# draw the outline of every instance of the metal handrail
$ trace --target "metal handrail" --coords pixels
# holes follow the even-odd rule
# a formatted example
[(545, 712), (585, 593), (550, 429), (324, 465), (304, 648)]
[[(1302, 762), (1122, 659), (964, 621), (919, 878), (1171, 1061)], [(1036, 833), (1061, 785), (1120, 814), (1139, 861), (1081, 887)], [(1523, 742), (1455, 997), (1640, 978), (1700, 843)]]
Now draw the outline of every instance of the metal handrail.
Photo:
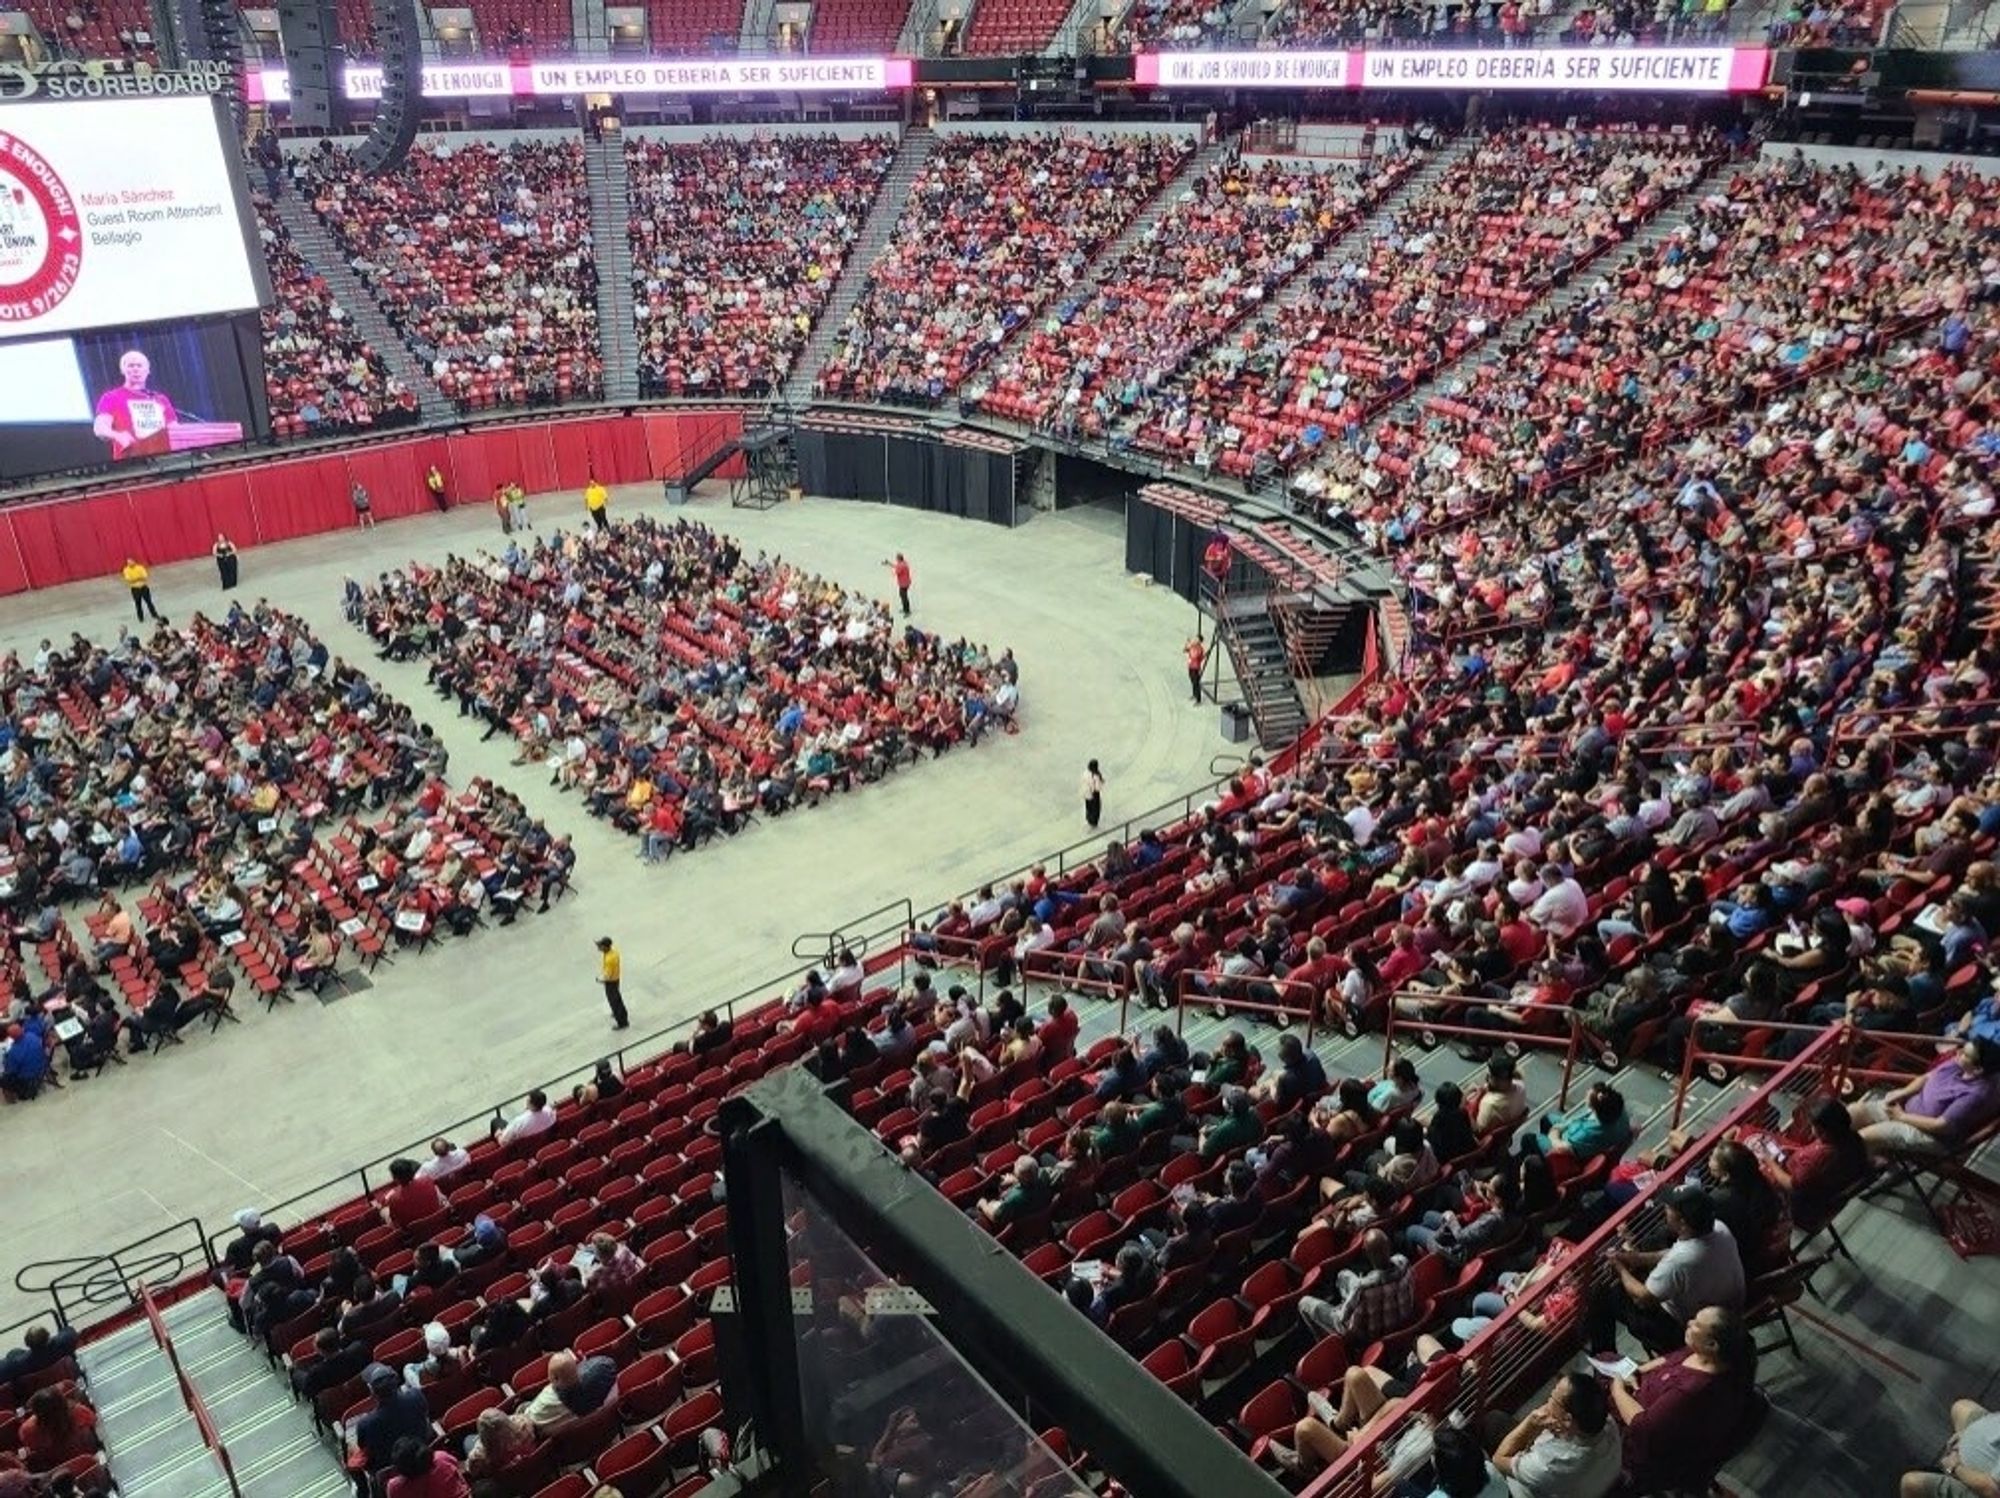
[[(212, 1270), (217, 1262), (198, 1218), (190, 1217), (104, 1253), (36, 1261), (20, 1267), (13, 1280), (16, 1289), (26, 1294), (50, 1296), (51, 1312), (41, 1312), (16, 1325), (33, 1324), (52, 1312), (59, 1327), (111, 1319), (134, 1310), (147, 1286), (178, 1280), (197, 1256), (204, 1267)], [(148, 1248), (164, 1239), (191, 1232), (191, 1239), (179, 1247)], [(52, 1271), (44, 1280), (37, 1271)], [(104, 1316), (92, 1314), (110, 1308)]]
[[(368, 1199), (386, 1178), (386, 1168), (393, 1159), (424, 1156), (433, 1137), (456, 1137), (469, 1129), (483, 1131), (491, 1118), (503, 1114), (507, 1105), (535, 1090), (557, 1098), (565, 1085), (586, 1081), (595, 1071), (597, 1060), (564, 1071), (545, 1083), (511, 1094), (477, 1113), (445, 1127), (260, 1210), (268, 1221), (310, 1202), (320, 1204), (299, 1216), (305, 1221), (352, 1201)], [(692, 1031), (699, 1017), (691, 1016), (626, 1043), (599, 1059), (612, 1061), (620, 1075), (668, 1053), (670, 1040)], [(820, 964), (815, 960), (784, 971), (708, 1008), (718, 1011), (733, 1025), (741, 1007), (748, 1011), (773, 1001), (792, 984)], [(859, 937), (868, 946), (890, 936), (900, 937), (907, 926), (897, 923)], [(901, 967), (907, 951), (900, 940), (878, 960), (884, 969), (893, 961)], [(226, 1229), (205, 1238), (213, 1261), (213, 1250), (232, 1230)], [(884, 909), (899, 909), (906, 901), (894, 903)]]
[[(1305, 1023), (1303, 1043), (1310, 1050), (1319, 1018), (1315, 986), (1299, 980), (1266, 976), (1238, 976), (1212, 971), (1185, 971), (1178, 976), (1176, 991), (1176, 1033), (1184, 1033), (1188, 1008), (1219, 1008), (1229, 1012), (1271, 1017), (1275, 1022), (1288, 1023), (1303, 1017)], [(1281, 1001), (1287, 991), (1304, 994), (1304, 1003), (1298, 1006), (1281, 1002), (1254, 999), (1222, 989), (1204, 993), (1192, 987), (1196, 978), (1208, 979), (1219, 985), (1240, 986), (1262, 985), (1277, 990)]]
[(814, 952), (825, 954), (824, 961), (831, 962), (843, 946), (853, 949), (856, 940), (865, 944), (856, 955), (865, 955), (865, 945), (872, 938), (856, 934), (859, 929), (885, 915), (900, 912), (900, 921), (892, 929), (900, 932), (909, 929), (914, 919), (914, 903), (906, 896), (891, 901), (828, 932), (803, 933), (792, 942), (791, 954), (794, 959), (819, 961)]
[[(1843, 1019), (1831, 1025), (1776, 1021), (1718, 1021), (1718, 1027), (1743, 1036), (1761, 1032), (1817, 1036), (1829, 1034), (1845, 1037), (1833, 1075), (1832, 1090), (1840, 1097), (1855, 1097), (1867, 1084), (1906, 1083), (1924, 1074), (1940, 1060), (1939, 1046), (1947, 1039), (1940, 1034), (1864, 1030)], [(1714, 1063), (1729, 1071), (1752, 1073), (1783, 1070), (1791, 1059), (1747, 1055), (1701, 1045), (1698, 1020), (1685, 1047), (1671, 1114), (1671, 1126), (1678, 1128), (1694, 1079)], [(1905, 1071), (1858, 1063), (1855, 1052), (1862, 1047), (1905, 1053), (1913, 1069)]]
[[(1557, 1100), (1558, 1108), (1567, 1109), (1572, 1076), (1584, 1045), (1582, 1015), (1572, 1007), (1525, 1006), (1485, 996), (1453, 995), (1418, 989), (1401, 989), (1389, 995), (1385, 1025), (1383, 1071), (1386, 1076), (1396, 1056), (1396, 1039), (1399, 1026), (1406, 1035), (1415, 1030), (1420, 1049), (1434, 1049), (1440, 1039), (1468, 1039), (1478, 1044), (1562, 1051), (1563, 1069)], [(1423, 1002), (1475, 1010), (1527, 1012), (1562, 1022), (1561, 1034), (1515, 1026), (1488, 1028), (1398, 1015), (1396, 1000), (1405, 997)]]
[[(1036, 858), (1004, 874), (985, 880), (960, 894), (925, 909), (919, 918), (928, 923), (956, 904), (967, 903), (977, 898), (978, 890), (988, 884), (998, 889), (1042, 867), (1057, 878), (1095, 862), (1110, 841), (1129, 846), (1135, 839), (1138, 831), (1153, 829), (1172, 831), (1193, 820), (1196, 808), (1230, 783), (1231, 776), (1212, 780), (1180, 796), (1133, 815), (1113, 827), (1100, 828), (1086, 838)], [(1161, 818), (1177, 809), (1177, 814), (1170, 820), (1162, 823)], [(1087, 851), (1089, 857), (1076, 858)]]
[(1581, 1333), (1580, 1318), (1538, 1332), (1528, 1323), (1558, 1290), (1587, 1290), (1604, 1269), (1610, 1249), (1656, 1216), (1659, 1199), (1706, 1157), (1714, 1142), (1741, 1126), (1768, 1117), (1775, 1096), (1806, 1077), (1828, 1075), (1841, 1065), (1838, 1032), (1827, 1031), (1697, 1139), (1690, 1140), (1649, 1183), (1571, 1251), (1559, 1269), (1528, 1288), (1443, 1365), (1442, 1377), (1427, 1380), (1376, 1418), (1340, 1459), (1317, 1475), (1304, 1489), (1304, 1498), (1362, 1498), (1377, 1491), (1392, 1453), (1417, 1424), (1450, 1416), (1470, 1421), (1494, 1409), (1507, 1407), (1573, 1350)]
[(228, 1451), (198, 1390), (184, 1371), (168, 1330), (158, 1310), (151, 1289), (142, 1289), (140, 1304), (155, 1340), (172, 1367), (184, 1401), (193, 1417), (204, 1444), (215, 1455), (232, 1498), (243, 1498)]

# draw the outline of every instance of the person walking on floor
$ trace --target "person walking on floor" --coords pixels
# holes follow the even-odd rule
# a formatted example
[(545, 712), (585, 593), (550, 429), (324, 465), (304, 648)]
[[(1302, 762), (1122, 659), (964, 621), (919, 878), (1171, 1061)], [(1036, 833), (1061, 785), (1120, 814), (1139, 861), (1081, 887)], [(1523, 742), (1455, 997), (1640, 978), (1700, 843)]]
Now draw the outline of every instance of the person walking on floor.
[(891, 568), (898, 594), (903, 616), (907, 619), (911, 613), (910, 591), (912, 583), (912, 570), (904, 554), (899, 551), (888, 564)]
[(587, 512), (591, 521), (599, 531), (607, 531), (611, 528), (608, 516), (608, 491), (592, 473), (588, 478), (584, 494)]
[(448, 511), (450, 502), (446, 492), (446, 482), (439, 468), (434, 464), (428, 469), (425, 479), (425, 488), (433, 504), (440, 513)]
[(518, 482), (510, 481), (507, 486), (506, 492), (513, 522), (516, 527), (529, 530), (533, 529), (526, 501), (525, 491)]
[(226, 592), (234, 590), (238, 582), (238, 551), (224, 534), (218, 531), (212, 552), (218, 571), (221, 589)]
[(504, 535), (511, 535), (513, 531), (511, 502), (505, 484), (495, 484), (493, 496), (493, 504), (501, 524)]
[(155, 606), (150, 589), (148, 568), (135, 558), (129, 556), (122, 570), (122, 577), (130, 591), (137, 619), (143, 623), (149, 614), (155, 622), (166, 622)]
[(1202, 700), (1202, 673), (1207, 657), (1207, 648), (1198, 633), (1186, 643), (1185, 650), (1187, 670), (1193, 701), (1198, 706)]
[(372, 513), (372, 500), (366, 488), (357, 481), (352, 486), (350, 498), (360, 528), (374, 528), (375, 522)]
[(1098, 827), (1101, 815), (1104, 780), (1098, 761), (1093, 758), (1088, 761), (1082, 784), (1084, 814), (1088, 825), (1093, 830)]
[(609, 935), (597, 939), (596, 946), (600, 954), (600, 981), (614, 1021), (614, 1029), (621, 1030), (629, 1027), (628, 1015), (622, 998), (621, 985), (622, 962), (620, 954)]

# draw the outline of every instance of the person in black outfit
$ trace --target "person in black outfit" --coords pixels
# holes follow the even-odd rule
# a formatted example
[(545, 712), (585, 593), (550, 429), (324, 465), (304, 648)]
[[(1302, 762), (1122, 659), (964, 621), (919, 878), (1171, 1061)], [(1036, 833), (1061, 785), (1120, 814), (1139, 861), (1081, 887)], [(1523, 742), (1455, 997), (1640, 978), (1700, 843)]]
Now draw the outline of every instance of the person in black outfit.
[(430, 1433), (430, 1417), (425, 1397), (419, 1390), (406, 1387), (399, 1373), (381, 1363), (367, 1365), (365, 1381), (376, 1402), (376, 1407), (360, 1417), (354, 1428), (354, 1446), (360, 1458), (360, 1467), (354, 1474), (358, 1493), (365, 1498), (371, 1493), (371, 1475), (389, 1467), (397, 1441), (407, 1438), (426, 1441)]
[(917, 1127), (921, 1153), (928, 1154), (969, 1136), (969, 1104), (955, 1093), (932, 1093), (928, 1111)]
[(10, 1351), (0, 1359), (0, 1388), (17, 1379), (33, 1375), (53, 1366), (74, 1352), (77, 1342), (77, 1335), (73, 1328), (65, 1327), (54, 1330), (40, 1325), (29, 1328), (24, 1335), (24, 1346)]
[(583, 1298), (584, 1289), (580, 1274), (572, 1269), (550, 1268), (542, 1269), (537, 1277), (538, 1293), (535, 1298), (530, 1318), (537, 1322), (549, 1319), (573, 1306)]
[(512, 1347), (526, 1337), (533, 1325), (526, 1310), (516, 1300), (506, 1299), (488, 1307), (484, 1315), (473, 1322), (470, 1344), (476, 1356)]
[(316, 1355), (313, 1359), (295, 1364), (290, 1371), (290, 1379), (295, 1395), (303, 1401), (311, 1401), (322, 1393), (340, 1386), (362, 1372), (369, 1362), (370, 1345), (361, 1339), (344, 1342), (335, 1328), (323, 1328), (314, 1336)]

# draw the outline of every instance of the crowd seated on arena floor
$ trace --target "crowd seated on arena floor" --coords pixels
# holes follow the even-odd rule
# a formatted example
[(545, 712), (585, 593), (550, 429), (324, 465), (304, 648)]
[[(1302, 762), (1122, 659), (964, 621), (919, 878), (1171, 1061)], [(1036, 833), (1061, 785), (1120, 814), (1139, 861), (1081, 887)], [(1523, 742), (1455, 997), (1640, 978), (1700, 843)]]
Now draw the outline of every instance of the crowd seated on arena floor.
[(352, 154), (323, 141), (321, 149), (291, 159), (294, 178), (408, 346), (427, 365), (441, 392), (465, 409), (552, 403), (594, 396), (603, 386), (597, 327), (597, 273), (591, 234), (588, 190), (580, 142), (517, 141), (503, 148), (477, 142), (421, 143), (396, 172), (363, 176)]
[(1294, 482), (1293, 493), (1320, 513), (1341, 514), (1368, 538), (1395, 541), (1432, 517), (1457, 514), (1654, 449), (1674, 432), (1765, 403), (1788, 384), (1877, 348), (1885, 335), (1960, 307), (1981, 285), (1982, 226), (2000, 212), (2000, 187), (1956, 171), (1926, 178), (1819, 168), (1795, 157), (1744, 166), (1693, 207), (1689, 220), (1639, 257), (1597, 273), (1580, 298), (1513, 337), (1506, 359), (1490, 358), (1436, 386), (1416, 421), (1351, 429)]
[[(8, 1098), (20, 1102), (61, 1081), (52, 1062), (65, 1056), (72, 1080), (180, 1042), (199, 1020), (213, 1032), (232, 1020), (239, 975), (251, 993), (273, 1003), (295, 986), (315, 991), (333, 979), (344, 953), (371, 964), (387, 950), (471, 930), (488, 910), (509, 923), (525, 902), (560, 890), (573, 856), (509, 795), (478, 782), (455, 800), (443, 780), (447, 753), (426, 725), (329, 652), (302, 622), (262, 602), (176, 631), (161, 626), (145, 641), (125, 632), (108, 651), (81, 639), (0, 660), (0, 696), (10, 737), (0, 761), (9, 799), (1, 877), (8, 923), (0, 970), (13, 1037), (4, 1060)], [(96, 904), (74, 922), (62, 905), (83, 899)], [(319, 832), (334, 817), (346, 823), (326, 839)], [(128, 911), (118, 892), (142, 890)], [(380, 826), (356, 819), (387, 813)]]
[(591, 812), (642, 838), (641, 856), (649, 861), (855, 786), (1014, 722), (1019, 678), (1012, 656), (898, 624), (889, 607), (763, 554), (746, 556), (734, 540), (693, 522), (640, 519), (610, 529), (511, 542), (502, 557), (451, 558), (443, 568), (413, 567), (386, 575), (360, 600), (360, 621), (389, 659), (431, 658), (430, 681), (464, 713), (520, 739), (519, 763), (544, 764), (553, 782), (585, 796)]
[(1530, 126), (1498, 129), (1483, 137), (1351, 259), (1315, 270), (1299, 303), (1265, 310), (1241, 337), (1215, 343), (1182, 374), (1140, 390), (1116, 429), (1138, 447), (1239, 477), (1308, 464), (1330, 437), (1356, 426), (1486, 339), (1488, 335), (1635, 231), (1719, 156), (1721, 145), (1710, 135), (1628, 130), (1586, 131)]
[(1275, 158), (1256, 164), (1226, 158), (1193, 182), (1165, 215), (1100, 274), (1088, 292), (1064, 294), (1027, 338), (967, 392), (988, 409), (1070, 435), (1100, 436), (1135, 410), (1197, 351), (1264, 306), (1267, 298), (1351, 226), (1412, 167), (1413, 158), (1398, 151), (1357, 168), (1324, 170)]
[(335, 300), (322, 277), (307, 264), (269, 200), (255, 199), (263, 255), (271, 274), (275, 305), (261, 312), (267, 396), (274, 434), (283, 437), (369, 430), (415, 421), (417, 398), (389, 373), (379, 353), (356, 332), (348, 311)]
[(892, 138), (786, 134), (749, 140), (720, 138), (690, 144), (631, 139), (625, 144), (633, 213), (629, 223), (642, 395), (715, 396), (766, 395), (782, 383), (832, 290), (895, 153)]
[(990, 358), (1011, 330), (1080, 278), (1089, 261), (1177, 171), (1193, 147), (1187, 135), (1141, 134), (1097, 136), (1084, 132), (1054, 131), (1009, 136), (955, 135), (941, 141), (912, 186), (895, 234), (870, 269), (861, 297), (838, 333), (836, 349), (818, 379), (824, 395), (935, 404)]

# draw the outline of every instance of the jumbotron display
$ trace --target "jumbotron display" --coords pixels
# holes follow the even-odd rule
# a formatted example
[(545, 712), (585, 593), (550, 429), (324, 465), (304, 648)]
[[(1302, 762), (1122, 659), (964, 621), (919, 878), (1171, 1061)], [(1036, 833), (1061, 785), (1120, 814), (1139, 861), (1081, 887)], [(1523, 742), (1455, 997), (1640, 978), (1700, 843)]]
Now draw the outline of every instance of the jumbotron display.
[(247, 202), (225, 146), (217, 102), (204, 96), (0, 105), (0, 340), (246, 311), (265, 298), (260, 260), (252, 253)]

